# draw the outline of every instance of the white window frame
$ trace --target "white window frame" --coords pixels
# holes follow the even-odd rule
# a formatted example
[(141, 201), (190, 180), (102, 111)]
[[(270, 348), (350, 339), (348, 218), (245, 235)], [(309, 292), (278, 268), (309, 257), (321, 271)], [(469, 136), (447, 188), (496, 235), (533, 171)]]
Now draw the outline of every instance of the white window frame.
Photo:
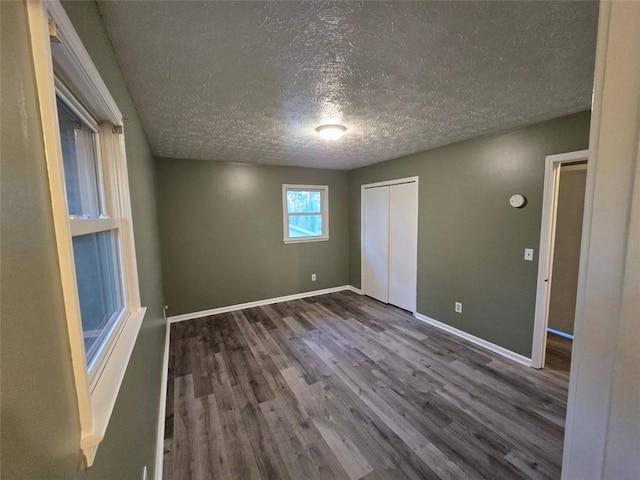
[[(123, 117), (59, 1), (34, 0), (26, 2), (38, 101), (42, 125), (57, 249), (71, 355), (71, 364), (77, 397), (80, 428), (80, 448), (89, 467), (93, 464), (98, 446), (104, 436), (146, 309), (140, 305), (140, 299), (124, 136), (122, 132)], [(91, 371), (87, 367), (73, 253), (72, 236), (117, 228), (120, 241), (120, 258), (123, 278), (125, 311), (103, 348)], [(103, 162), (102, 168), (104, 191), (103, 205), (108, 205), (114, 216), (88, 220), (71, 218), (68, 214), (64, 172), (56, 102), (58, 94), (84, 122), (96, 131), (98, 146), (98, 163)], [(52, 49), (51, 36), (59, 40)]]
[[(283, 231), (285, 244), (296, 243), (301, 243), (323, 241), (329, 241), (329, 189), (328, 185), (311, 185), (283, 184), (282, 188), (283, 210)], [(288, 212), (287, 203), (287, 191), (319, 191), (321, 194), (321, 212), (307, 212), (299, 214), (292, 214)], [(297, 237), (289, 237), (289, 217), (293, 215), (309, 215), (320, 214), (322, 217), (322, 236)]]

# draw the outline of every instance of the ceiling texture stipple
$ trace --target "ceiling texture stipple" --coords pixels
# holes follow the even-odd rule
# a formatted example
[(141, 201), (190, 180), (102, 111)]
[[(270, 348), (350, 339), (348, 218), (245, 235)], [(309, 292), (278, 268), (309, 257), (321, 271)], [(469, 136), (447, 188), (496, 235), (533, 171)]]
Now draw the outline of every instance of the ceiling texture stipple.
[[(164, 157), (342, 169), (350, 169), (478, 136), (485, 135), (588, 109), (591, 101), (598, 7), (597, 2), (341, 2), (319, 1), (295, 2), (248, 2), (133, 1), (99, 3), (119, 61), (155, 155)], [(324, 123), (337, 123), (348, 127), (343, 139), (333, 142), (320, 139), (315, 128)]]

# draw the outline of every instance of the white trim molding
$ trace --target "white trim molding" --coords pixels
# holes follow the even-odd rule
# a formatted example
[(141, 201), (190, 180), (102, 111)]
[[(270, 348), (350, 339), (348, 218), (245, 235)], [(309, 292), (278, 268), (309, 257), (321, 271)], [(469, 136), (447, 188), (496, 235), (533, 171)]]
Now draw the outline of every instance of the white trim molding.
[(640, 222), (640, 118), (638, 109), (640, 98), (640, 57), (637, 53), (640, 42), (640, 2), (603, 1), (599, 5), (594, 88), (589, 140), (590, 153), (587, 181), (588, 192), (585, 198), (585, 208), (572, 357), (565, 429), (562, 471), (562, 480), (600, 480), (605, 479), (636, 480), (640, 471), (640, 377), (638, 370), (640, 363)]
[(363, 293), (358, 289), (349, 285), (344, 285), (336, 287), (299, 293), (280, 297), (276, 297), (221, 307), (195, 312), (168, 317), (169, 323), (173, 323), (224, 313), (260, 306), (289, 301), (348, 290), (361, 295)]
[[(557, 212), (558, 199), (561, 170), (564, 165), (587, 161), (589, 156), (589, 150), (578, 151), (546, 156), (545, 168), (541, 228), (539, 251), (537, 287), (532, 348), (531, 366), (535, 368), (543, 368), (545, 361), (546, 337), (551, 289)], [(590, 198), (594, 189), (587, 183), (585, 198)]]
[(166, 326), (165, 341), (162, 368), (162, 375), (160, 395), (159, 413), (158, 417), (156, 453), (154, 476), (155, 480), (162, 480), (163, 474), (164, 446), (165, 423), (166, 411), (166, 405), (168, 386), (168, 370), (169, 358), (170, 336), (170, 322), (166, 320)]
[(431, 318), (417, 312), (413, 316), (417, 319), (442, 330), (466, 340), (485, 349), (509, 359), (520, 364), (530, 367), (531, 365), (531, 359), (483, 339)]
[(579, 171), (585, 172), (586, 171), (588, 166), (587, 163), (577, 163), (575, 164), (563, 165), (561, 169), (562, 173), (568, 172)]
[(306, 292), (302, 293), (250, 302), (170, 317), (167, 319), (163, 360), (163, 369), (161, 385), (159, 413), (157, 431), (155, 469), (154, 480), (162, 480), (163, 474), (164, 442), (166, 407), (169, 353), (171, 324), (174, 323), (237, 310), (305, 298), (343, 291), (350, 291), (362, 296), (362, 291), (359, 289), (350, 285), (342, 286)]
[[(140, 303), (139, 287), (125, 148), (123, 136), (113, 133), (111, 126), (122, 127), (122, 115), (75, 30), (59, 0), (31, 0), (26, 3), (39, 114), (44, 138), (43, 145), (47, 170), (63, 300), (65, 309), (75, 393), (78, 404), (78, 422), (80, 426), (79, 450), (84, 456), (85, 467), (93, 464), (98, 446), (104, 437), (146, 310)], [(72, 236), (99, 231), (116, 229), (120, 242), (120, 258), (124, 295), (124, 309), (120, 319), (109, 335), (93, 365), (87, 365), (72, 240)], [(116, 218), (101, 218), (89, 221), (70, 218), (68, 213), (56, 97), (62, 83), (56, 82), (55, 74), (63, 75), (67, 94), (72, 91), (78, 97), (77, 102), (71, 102), (77, 111), (85, 108), (91, 113), (82, 113), (85, 118), (93, 117), (97, 122), (93, 127), (100, 139), (97, 157), (109, 158), (111, 168), (104, 170), (104, 193), (108, 193), (108, 205)], [(54, 21), (60, 43), (50, 43), (49, 20)]]
[(413, 176), (411, 177), (407, 177), (403, 178), (384, 181), (361, 185), (361, 190), (363, 189), (376, 188), (385, 186), (389, 186), (407, 183), (419, 183), (419, 176)]
[(74, 82), (71, 86), (82, 97), (81, 99), (90, 105), (94, 113), (100, 116), (101, 120), (108, 121), (115, 125), (122, 125), (122, 114), (86, 50), (66, 13), (61, 3), (57, 0), (47, 0), (43, 2), (47, 14), (57, 24), (57, 32), (60, 42), (54, 44), (53, 48), (64, 50), (64, 55), (59, 55), (60, 68), (67, 73), (65, 80)]
[(94, 423), (92, 431), (83, 434), (81, 440), (81, 447), (87, 458), (88, 466), (92, 465), (99, 444), (104, 437), (126, 370), (129, 360), (133, 351), (142, 322), (147, 309), (142, 307), (128, 317), (118, 337), (114, 342), (114, 346), (106, 363), (91, 393), (90, 405)]

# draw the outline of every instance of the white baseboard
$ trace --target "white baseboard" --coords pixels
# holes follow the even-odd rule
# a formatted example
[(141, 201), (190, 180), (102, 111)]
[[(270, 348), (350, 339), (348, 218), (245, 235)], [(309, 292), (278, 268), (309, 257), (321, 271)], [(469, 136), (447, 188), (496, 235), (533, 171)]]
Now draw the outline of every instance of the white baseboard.
[(523, 365), (530, 367), (531, 365), (531, 359), (488, 341), (475, 336), (451, 326), (416, 312), (414, 315), (415, 318), (468, 341), (484, 348)]
[(162, 367), (163, 370), (161, 384), (159, 412), (157, 431), (156, 462), (154, 472), (154, 480), (162, 480), (163, 472), (165, 423), (168, 371), (169, 352), (170, 340), (170, 324), (167, 320), (166, 327), (165, 342)]
[(359, 295), (364, 295), (362, 290), (353, 286), (349, 285), (347, 286), (348, 290), (349, 290)]
[[(155, 476), (155, 480), (162, 480), (164, 446), (164, 426), (165, 422), (168, 367), (170, 332), (170, 324), (182, 321), (259, 306), (288, 301), (347, 290), (363, 296), (362, 290), (350, 285), (342, 286), (261, 300), (180, 315), (168, 317), (163, 363), (162, 388), (161, 393), (159, 414)], [(531, 366), (531, 359), (448, 325), (416, 312), (413, 314), (415, 318), (491, 351), (526, 366)]]
[(164, 432), (166, 409), (166, 403), (168, 372), (169, 349), (170, 341), (170, 325), (173, 323), (248, 308), (304, 298), (348, 290), (360, 295), (363, 294), (361, 290), (350, 285), (342, 286), (290, 295), (223, 307), (170, 317), (167, 318), (167, 323), (163, 361), (163, 371), (161, 385), (159, 414), (157, 430), (156, 460), (154, 480), (162, 480), (163, 473), (164, 447)]
[(169, 323), (173, 323), (188, 320), (229, 312), (249, 308), (283, 302), (332, 293), (347, 290), (352, 291), (358, 294), (363, 294), (360, 290), (349, 285), (342, 286), (306, 292), (279, 297), (277, 297), (217, 308), (168, 317)]

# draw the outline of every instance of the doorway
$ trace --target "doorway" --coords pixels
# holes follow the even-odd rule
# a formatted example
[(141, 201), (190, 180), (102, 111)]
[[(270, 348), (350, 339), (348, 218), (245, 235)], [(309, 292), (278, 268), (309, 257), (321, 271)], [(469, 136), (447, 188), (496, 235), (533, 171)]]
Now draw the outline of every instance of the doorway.
[(588, 158), (588, 150), (548, 156), (545, 162), (545, 176), (536, 305), (532, 353), (532, 367), (540, 368), (548, 367), (568, 374), (570, 365), (572, 347), (581, 241), (586, 179), (586, 165)]
[(388, 303), (412, 312), (416, 312), (417, 282), (417, 239), (418, 217), (418, 177), (400, 179), (361, 186), (361, 273), (363, 293), (384, 303)]

